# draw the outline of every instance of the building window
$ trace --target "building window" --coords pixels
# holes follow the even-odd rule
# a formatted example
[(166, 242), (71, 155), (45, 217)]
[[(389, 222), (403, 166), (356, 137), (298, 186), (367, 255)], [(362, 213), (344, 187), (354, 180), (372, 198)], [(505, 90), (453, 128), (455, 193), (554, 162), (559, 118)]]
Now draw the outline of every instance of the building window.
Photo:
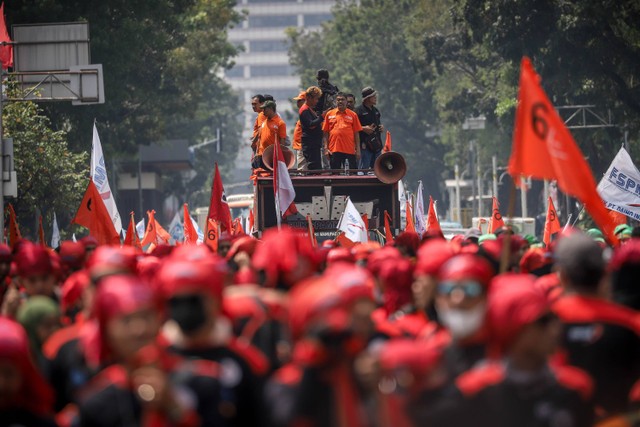
[(328, 21), (332, 19), (332, 15), (330, 14), (311, 14), (307, 15), (304, 15), (304, 25), (307, 26), (319, 26), (324, 22)]
[(244, 77), (244, 66), (235, 65), (233, 68), (225, 70), (225, 76), (231, 78), (240, 78)]
[(286, 40), (257, 40), (249, 42), (250, 52), (286, 52), (289, 47), (289, 42)]
[(292, 105), (292, 98), (298, 95), (301, 89), (295, 88), (290, 89), (280, 89), (264, 90), (264, 93), (272, 95), (280, 109), (284, 109), (285, 108)]
[(293, 67), (287, 64), (288, 65), (257, 65), (251, 67), (251, 77), (265, 77), (284, 76), (288, 76), (293, 75), (294, 71)]
[(271, 3), (294, 3), (298, 1), (296, 0), (247, 0), (247, 3), (250, 4)]
[(298, 23), (296, 15), (267, 15), (263, 16), (249, 16), (249, 28), (265, 28), (284, 27), (297, 26)]

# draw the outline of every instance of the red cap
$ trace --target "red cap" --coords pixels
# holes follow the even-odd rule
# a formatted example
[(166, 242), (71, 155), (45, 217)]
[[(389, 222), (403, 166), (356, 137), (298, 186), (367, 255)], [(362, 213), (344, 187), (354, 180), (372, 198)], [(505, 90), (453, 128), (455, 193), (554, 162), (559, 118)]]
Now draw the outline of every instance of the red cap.
[(355, 258), (349, 249), (344, 247), (336, 247), (331, 249), (330, 249), (326, 257), (326, 262), (328, 266), (337, 262), (355, 263)]
[(139, 254), (134, 247), (128, 246), (121, 247), (105, 245), (101, 245), (94, 250), (87, 261), (86, 267), (90, 275), (94, 281), (100, 279), (106, 275), (117, 274), (136, 274), (137, 259)]
[(157, 257), (151, 255), (147, 255), (149, 256), (140, 257), (137, 262), (136, 266), (136, 270), (138, 277), (146, 283), (151, 284), (155, 283), (155, 277), (157, 272), (161, 266), (161, 260)]
[(542, 248), (531, 248), (527, 250), (521, 259), (519, 264), (520, 268), (520, 272), (525, 274), (533, 272), (539, 269), (549, 265), (553, 263), (553, 258), (551, 253), (546, 250)]
[(373, 290), (375, 286), (375, 280), (369, 271), (362, 267), (353, 264), (343, 263), (338, 263), (331, 266), (326, 269), (324, 275), (333, 285), (339, 294), (342, 302), (348, 305), (361, 298), (369, 299), (373, 299)]
[(423, 276), (425, 275), (432, 276), (436, 276), (439, 270), (445, 262), (455, 255), (455, 251), (452, 245), (445, 240), (437, 239), (433, 239), (428, 241), (419, 248), (417, 254), (417, 261), (415, 271), (415, 275)]
[(94, 237), (90, 235), (80, 238), (80, 242), (84, 245), (85, 249), (93, 249), (99, 246), (99, 244), (98, 240)]
[(402, 246), (407, 247), (413, 251), (413, 253), (416, 253), (420, 245), (421, 240), (419, 235), (416, 232), (406, 231), (399, 234), (395, 239), (395, 247)]
[(410, 260), (404, 258), (396, 260), (390, 260), (384, 263), (380, 269), (379, 277), (383, 290), (383, 303), (387, 314), (392, 314), (405, 305), (410, 304), (413, 298), (411, 288), (413, 281), (414, 269)]
[(452, 281), (473, 280), (478, 282), (487, 288), (494, 274), (493, 269), (487, 261), (481, 257), (470, 254), (461, 254), (453, 257), (444, 264), (439, 271), (438, 277), (440, 281)]
[(95, 295), (92, 316), (96, 318), (101, 325), (105, 326), (109, 320), (121, 316), (132, 313), (142, 308), (157, 305), (158, 301), (152, 288), (133, 275), (112, 275), (102, 279), (101, 283)]
[(307, 277), (315, 271), (316, 263), (315, 252), (308, 238), (288, 227), (280, 229), (272, 228), (265, 231), (262, 244), (257, 247), (252, 260), (254, 268), (258, 271), (263, 270), (266, 274), (265, 287), (274, 287), (278, 285), (293, 286), (292, 280), (300, 280), (300, 277), (289, 279), (287, 275), (297, 269), (302, 264), (300, 258), (304, 259), (308, 271), (302, 271), (298, 276)]
[(63, 241), (60, 246), (59, 253), (62, 263), (67, 269), (72, 270), (77, 270), (83, 267), (85, 259), (85, 245), (80, 242), (67, 241)]
[(73, 273), (66, 279), (61, 288), (61, 310), (64, 312), (76, 303), (80, 298), (85, 289), (90, 285), (90, 278), (88, 272), (85, 270), (80, 270)]
[(377, 276), (383, 264), (390, 260), (397, 260), (402, 259), (402, 254), (398, 250), (398, 249), (392, 246), (386, 246), (382, 248), (371, 253), (367, 259), (367, 269), (375, 276)]
[(249, 257), (253, 256), (259, 241), (251, 236), (242, 236), (235, 240), (232, 245), (227, 254), (227, 259), (232, 259), (237, 254), (243, 252), (248, 253)]
[(380, 249), (382, 247), (376, 242), (367, 242), (365, 243), (361, 243), (357, 244), (352, 248), (352, 252), (354, 257), (356, 261), (366, 260), (370, 254), (375, 252), (375, 251)]
[(218, 298), (222, 298), (222, 292), (227, 280), (228, 270), (226, 262), (222, 259), (218, 257), (211, 256), (206, 259), (195, 261), (189, 261), (178, 259), (166, 260), (156, 275), (157, 286), (160, 288), (165, 299), (169, 299), (174, 296), (181, 293), (206, 293)]
[(51, 274), (53, 271), (49, 252), (45, 247), (29, 242), (27, 242), (21, 245), (15, 257), (16, 264), (19, 276), (28, 276), (42, 274)]
[(546, 296), (535, 287), (535, 277), (530, 275), (507, 273), (495, 277), (491, 283), (491, 289), (488, 296), (487, 315), (493, 341), (503, 350), (510, 345), (524, 327), (534, 322), (547, 312), (550, 306)]
[(620, 269), (625, 265), (629, 265), (640, 266), (640, 239), (633, 238), (628, 240), (625, 244), (616, 248), (608, 267), (610, 271), (616, 271)]

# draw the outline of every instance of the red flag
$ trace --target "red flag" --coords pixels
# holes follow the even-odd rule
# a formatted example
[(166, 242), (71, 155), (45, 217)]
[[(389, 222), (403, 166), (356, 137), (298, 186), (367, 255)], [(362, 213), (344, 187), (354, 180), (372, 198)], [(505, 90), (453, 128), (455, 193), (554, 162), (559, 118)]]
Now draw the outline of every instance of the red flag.
[(429, 231), (434, 230), (442, 234), (443, 234), (436, 214), (434, 202), (431, 196), (430, 196), (428, 213), (427, 218), (426, 230)]
[(386, 132), (386, 137), (385, 144), (383, 150), (384, 153), (392, 151), (392, 140), (391, 135), (389, 131)]
[(113, 224), (112, 220), (100, 194), (92, 180), (90, 178), (85, 194), (76, 214), (70, 223), (75, 223), (85, 227), (89, 230), (90, 234), (96, 238), (100, 244), (111, 244), (115, 245), (120, 244), (120, 238)]
[(19, 229), (16, 216), (15, 211), (12, 204), (8, 204), (9, 218), (9, 242), (12, 248), (13, 248), (17, 241), (21, 239), (21, 235)]
[(547, 180), (556, 180), (560, 189), (564, 192), (575, 197), (581, 201), (593, 219), (603, 231), (611, 243), (618, 243), (614, 231), (615, 226), (608, 214), (603, 202), (596, 189), (596, 184), (589, 166), (562, 119), (554, 108), (540, 85), (540, 78), (536, 73), (529, 59), (524, 57), (522, 61), (513, 146), (508, 169), (511, 175), (517, 183), (522, 175)]
[(134, 214), (133, 210), (130, 214), (130, 222), (128, 226), (125, 239), (123, 245), (128, 246), (132, 246), (139, 249), (143, 249), (135, 226)]
[(42, 219), (42, 215), (40, 215), (39, 218), (39, 230), (38, 228), (39, 241), (40, 245), (44, 246), (44, 247), (48, 246), (46, 244), (43, 226)]
[(339, 244), (341, 246), (350, 249), (355, 246), (355, 242), (346, 237), (344, 232), (341, 232), (335, 239)]
[(505, 226), (504, 221), (501, 214), (499, 210), (499, 205), (496, 197), (494, 195), (493, 199), (492, 210), (492, 215), (489, 222), (488, 233), (494, 233), (500, 228)]
[[(10, 45), (0, 46), (0, 62), (3, 69), (7, 69), (13, 67), (13, 46), (9, 44)], [(5, 42), (9, 43), (11, 42), (6, 25), (5, 19), (4, 8), (4, 2), (0, 6), (0, 42)]]
[(205, 236), (205, 242), (213, 251), (217, 253), (218, 249), (218, 242), (219, 230), (218, 232), (219, 225), (217, 221), (208, 218)]
[(623, 214), (613, 210), (608, 210), (608, 213), (612, 220), (617, 227), (617, 225), (626, 224), (627, 222), (627, 216)]
[(369, 230), (369, 227), (368, 216), (365, 212), (365, 214), (362, 214), (361, 217), (365, 226), (365, 230)]
[(318, 245), (316, 237), (314, 228), (310, 214), (307, 214), (306, 219), (307, 219), (308, 231), (310, 240), (312, 247), (317, 247)]
[(411, 207), (409, 200), (407, 200), (406, 203), (406, 224), (404, 232), (405, 231), (416, 232)]
[(555, 233), (560, 232), (562, 229), (551, 197), (548, 197), (548, 207), (544, 229), (543, 243), (547, 246), (551, 243), (551, 236)]
[(295, 191), (278, 141), (276, 141), (274, 145), (273, 156), (273, 175), (274, 197), (277, 202), (276, 206), (281, 210), (277, 214), (281, 214), (284, 219), (289, 215), (297, 213), (297, 209), (294, 202), (295, 196)]
[(385, 234), (386, 242), (388, 243), (393, 241), (394, 240), (393, 235), (391, 231), (390, 222), (391, 218), (388, 212), (385, 209), (384, 214), (384, 218)]
[(226, 199), (226, 197), (222, 181), (219, 171), (217, 163), (215, 163), (215, 168), (211, 194), (210, 204), (208, 212), (207, 218), (217, 221), (220, 225), (222, 231), (232, 232), (232, 219), (230, 209)]
[(198, 235), (196, 230), (191, 220), (188, 208), (188, 204), (184, 202), (183, 209), (184, 236), (184, 244), (197, 244), (198, 240)]

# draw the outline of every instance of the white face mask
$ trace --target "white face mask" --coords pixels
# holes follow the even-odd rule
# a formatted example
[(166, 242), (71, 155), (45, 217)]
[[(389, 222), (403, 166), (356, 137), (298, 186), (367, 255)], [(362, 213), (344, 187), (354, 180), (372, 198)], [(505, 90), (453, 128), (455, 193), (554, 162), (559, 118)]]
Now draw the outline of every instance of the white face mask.
[(448, 329), (454, 339), (462, 339), (470, 336), (479, 330), (483, 323), (485, 317), (486, 309), (485, 303), (480, 303), (470, 310), (450, 309), (442, 309), (438, 310), (438, 317), (443, 325)]

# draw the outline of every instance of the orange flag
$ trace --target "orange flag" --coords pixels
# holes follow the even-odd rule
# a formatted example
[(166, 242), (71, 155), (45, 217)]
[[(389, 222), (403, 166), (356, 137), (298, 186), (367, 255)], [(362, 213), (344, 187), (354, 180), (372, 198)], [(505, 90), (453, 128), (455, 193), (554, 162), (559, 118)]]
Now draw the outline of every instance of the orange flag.
[(318, 245), (313, 224), (311, 218), (310, 214), (307, 214), (306, 219), (307, 219), (308, 231), (310, 240), (312, 247), (317, 247)]
[(75, 223), (85, 227), (89, 230), (90, 234), (96, 238), (100, 244), (107, 244), (120, 245), (120, 238), (114, 226), (109, 213), (93, 181), (90, 178), (85, 194), (76, 214), (70, 223)]
[(255, 221), (253, 209), (252, 208), (249, 212), (249, 232), (250, 234), (253, 233), (254, 229), (254, 225)]
[(198, 235), (196, 230), (191, 220), (188, 208), (188, 204), (184, 202), (183, 209), (184, 236), (184, 244), (197, 244), (198, 239)]
[(383, 150), (384, 153), (392, 151), (392, 140), (391, 135), (389, 131), (386, 132), (386, 137), (385, 144)]
[(245, 233), (242, 224), (242, 220), (239, 216), (238, 218), (234, 219), (232, 223), (232, 230), (231, 234), (232, 236), (236, 236), (245, 235)]
[[(3, 69), (7, 69), (13, 67), (13, 45), (0, 46), (0, 62)], [(0, 7), (0, 42), (11, 42), (6, 25), (5, 19), (4, 8), (4, 2)]]
[(405, 231), (416, 232), (411, 207), (409, 200), (407, 200), (406, 203), (406, 224), (404, 232)]
[(627, 222), (627, 216), (623, 214), (613, 210), (608, 210), (608, 213), (615, 225), (626, 224)]
[(513, 145), (508, 170), (516, 182), (520, 182), (520, 176), (530, 176), (538, 179), (555, 180), (562, 191), (579, 199), (584, 205), (587, 211), (612, 244), (618, 243), (614, 231), (615, 225), (608, 214), (604, 204), (596, 189), (596, 184), (590, 168), (583, 155), (563, 121), (540, 86), (540, 78), (536, 73), (529, 59), (524, 57), (522, 61)]
[(547, 246), (551, 243), (551, 237), (553, 234), (561, 231), (561, 226), (554, 206), (551, 197), (548, 197), (548, 207), (544, 229), (543, 243)]
[(42, 218), (42, 215), (40, 215), (39, 218), (39, 230), (38, 228), (39, 241), (40, 245), (44, 246), (44, 247), (48, 246), (46, 244), (44, 233)]
[(355, 242), (354, 242), (348, 238), (346, 236), (344, 232), (341, 232), (335, 239), (340, 245), (341, 246), (350, 249), (355, 246)]
[(16, 216), (15, 211), (12, 204), (8, 204), (9, 218), (9, 242), (12, 248), (17, 242), (17, 241), (21, 239), (21, 235), (19, 229)]
[(384, 214), (385, 238), (387, 243), (392, 242), (394, 241), (393, 235), (391, 231), (390, 222), (391, 218), (388, 212), (385, 209)]
[(431, 196), (430, 196), (428, 213), (427, 216), (426, 230), (429, 231), (433, 230), (437, 231), (441, 234), (443, 234), (436, 214), (434, 202)]
[(141, 243), (142, 246), (146, 246), (150, 244), (158, 245), (159, 244), (168, 244), (171, 238), (169, 234), (155, 219), (155, 210), (147, 211), (148, 218), (148, 222), (147, 227), (145, 234)]
[(219, 226), (217, 221), (208, 218), (205, 236), (205, 242), (213, 251), (217, 253), (218, 249)]
[(488, 233), (495, 233), (497, 230), (505, 225), (501, 214), (499, 210), (499, 206), (496, 196), (493, 197), (492, 214), (490, 220), (488, 229)]
[(134, 214), (133, 210), (130, 214), (130, 220), (123, 245), (128, 246), (132, 246), (139, 249), (143, 249), (138, 235), (135, 226)]

